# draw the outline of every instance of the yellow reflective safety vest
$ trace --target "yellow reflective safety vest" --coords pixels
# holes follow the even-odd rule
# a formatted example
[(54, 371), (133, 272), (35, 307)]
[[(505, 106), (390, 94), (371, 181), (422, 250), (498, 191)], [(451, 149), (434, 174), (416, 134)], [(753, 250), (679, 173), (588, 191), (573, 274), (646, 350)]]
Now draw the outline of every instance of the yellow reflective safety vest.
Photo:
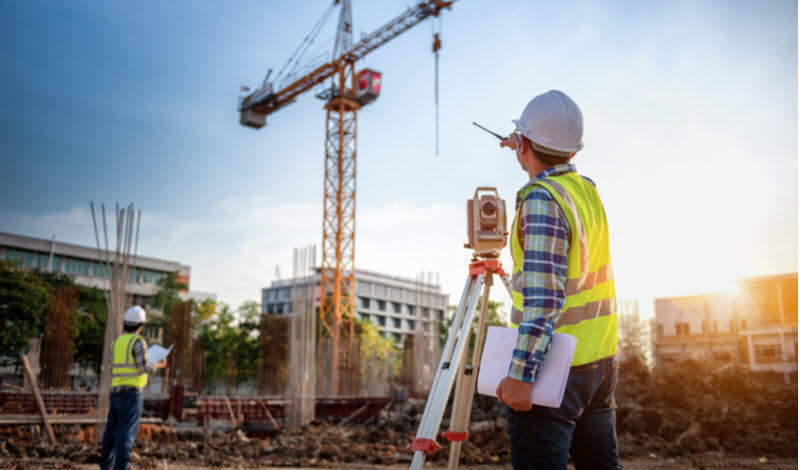
[[(578, 339), (571, 366), (587, 364), (614, 355), (617, 349), (617, 317), (615, 289), (610, 259), (607, 219), (599, 194), (592, 183), (572, 171), (561, 175), (546, 177), (527, 188), (520, 201), (538, 186), (547, 190), (565, 214), (570, 228), (567, 275), (565, 283), (566, 299), (559, 319), (554, 328), (556, 332), (570, 334)], [(512, 321), (520, 322), (523, 309), (523, 296), (521, 290), (524, 250), (520, 240), (520, 202), (513, 226), (511, 248), (513, 259), (512, 283), (514, 287)]]
[[(136, 365), (132, 350), (135, 340), (140, 338), (144, 342), (143, 338), (136, 334), (127, 333), (118, 337), (113, 344), (112, 348), (113, 354), (111, 387), (123, 386), (124, 385), (137, 387), (141, 389), (146, 386), (148, 378), (147, 373), (139, 370)], [(147, 347), (145, 342), (144, 347)]]

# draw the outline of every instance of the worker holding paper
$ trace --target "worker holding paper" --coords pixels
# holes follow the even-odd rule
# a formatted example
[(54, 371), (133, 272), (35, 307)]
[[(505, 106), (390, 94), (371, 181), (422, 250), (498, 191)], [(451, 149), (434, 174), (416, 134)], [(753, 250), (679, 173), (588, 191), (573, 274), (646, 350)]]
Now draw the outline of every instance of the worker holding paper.
[(143, 409), (142, 389), (147, 385), (148, 374), (165, 367), (167, 363), (166, 357), (155, 363), (150, 362), (146, 342), (140, 335), (146, 321), (145, 310), (138, 306), (133, 306), (126, 311), (123, 320), (124, 333), (114, 341), (111, 349), (112, 359), (112, 379), (110, 393), (110, 404), (106, 427), (103, 437), (100, 464), (102, 470), (110, 469), (121, 470), (128, 469), (130, 461), (129, 452), (137, 434)]
[[(615, 391), (618, 367), (614, 357), (617, 349), (617, 321), (614, 281), (610, 261), (607, 220), (601, 199), (593, 181), (577, 174), (571, 160), (582, 147), (583, 116), (575, 102), (563, 92), (554, 90), (531, 99), (515, 124), (516, 130), (499, 145), (513, 149), (529, 180), (517, 193), (515, 219), (511, 233), (513, 301), (512, 322), (519, 325), (516, 343), (508, 373), (497, 388), (498, 399), (507, 404), (506, 410), (512, 462), (515, 469), (566, 469), (569, 455), (577, 469), (621, 469), (615, 429)], [(531, 388), (548, 350), (554, 332), (569, 334), (577, 339), (563, 401), (558, 409), (531, 404)]]

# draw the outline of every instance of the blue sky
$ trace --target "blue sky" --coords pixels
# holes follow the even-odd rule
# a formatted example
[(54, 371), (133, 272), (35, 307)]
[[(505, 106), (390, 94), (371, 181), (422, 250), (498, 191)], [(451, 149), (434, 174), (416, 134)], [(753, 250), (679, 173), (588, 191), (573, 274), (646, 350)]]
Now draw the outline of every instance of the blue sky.
[[(479, 185), (497, 186), (510, 207), (525, 178), (512, 154), (470, 124), (473, 120), (504, 134), (530, 98), (552, 88), (569, 93), (584, 111), (586, 148), (573, 160), (580, 172), (597, 181), (610, 219), (619, 297), (647, 300), (653, 297), (725, 290), (736, 277), (797, 271), (798, 42), (796, 1), (544, 2), (460, 0), (443, 16), (440, 67), (440, 153), (434, 154), (434, 67), (429, 20), (374, 51), (356, 65), (383, 72), (382, 97), (359, 112), (356, 266), (414, 278), (421, 271), (436, 272), (455, 303), (466, 274), (464, 202)], [(331, 2), (156, 2), (0, 1), (0, 230), (94, 246), (88, 203), (133, 203), (143, 211), (139, 253), (192, 265), (192, 289), (215, 292), (230, 305), (261, 297), (259, 289), (275, 278), (278, 264), (284, 277), (290, 275), (292, 247), (321, 243), (324, 122), (323, 104), (309, 93), (268, 118), (268, 126), (258, 131), (239, 126), (236, 105), (240, 85), (257, 86), (268, 68), (279, 69)], [(354, 2), (355, 40), (398, 15), (411, 1)], [(311, 50), (331, 50), (337, 12)]]

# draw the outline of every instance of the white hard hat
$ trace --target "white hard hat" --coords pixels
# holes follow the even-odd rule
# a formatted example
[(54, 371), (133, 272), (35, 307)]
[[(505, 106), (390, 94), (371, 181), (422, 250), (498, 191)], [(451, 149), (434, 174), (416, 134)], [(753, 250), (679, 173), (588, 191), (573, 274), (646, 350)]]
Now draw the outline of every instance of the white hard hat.
[(562, 156), (570, 156), (582, 149), (583, 121), (581, 110), (573, 100), (563, 92), (556, 90), (552, 90), (534, 98), (527, 104), (518, 120), (512, 120), (519, 132), (532, 141), (535, 150), (548, 154)]
[(131, 323), (142, 323), (146, 322), (146, 314), (144, 309), (138, 306), (133, 306), (126, 311), (123, 318), (124, 322)]

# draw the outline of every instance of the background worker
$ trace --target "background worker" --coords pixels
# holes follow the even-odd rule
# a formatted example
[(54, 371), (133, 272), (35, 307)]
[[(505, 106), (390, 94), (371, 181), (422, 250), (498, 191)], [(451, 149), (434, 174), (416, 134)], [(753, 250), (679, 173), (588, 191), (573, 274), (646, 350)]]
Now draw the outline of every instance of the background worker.
[[(519, 333), (508, 375), (497, 388), (498, 399), (507, 404), (506, 410), (512, 462), (515, 469), (565, 469), (570, 454), (576, 469), (620, 469), (615, 423), (615, 392), (618, 368), (614, 357), (617, 346), (617, 321), (614, 281), (610, 261), (607, 220), (599, 195), (592, 181), (578, 175), (570, 161), (583, 146), (583, 118), (580, 109), (564, 92), (554, 90), (531, 99), (515, 124), (517, 129), (500, 144), (512, 149), (530, 181), (517, 192), (511, 247), (514, 262), (512, 322), (519, 324)], [(578, 340), (562, 405), (558, 409), (531, 405), (531, 389), (542, 361), (545, 357), (554, 331), (574, 335)]]
[(133, 306), (125, 312), (123, 320), (124, 333), (115, 340), (111, 349), (112, 379), (110, 393), (110, 403), (106, 427), (103, 437), (100, 464), (101, 470), (109, 469), (122, 470), (130, 468), (130, 459), (129, 452), (137, 434), (143, 409), (142, 391), (147, 382), (148, 374), (165, 367), (167, 363), (166, 358), (153, 365), (149, 360), (146, 342), (139, 334), (142, 330), (146, 319), (145, 310), (138, 306)]

